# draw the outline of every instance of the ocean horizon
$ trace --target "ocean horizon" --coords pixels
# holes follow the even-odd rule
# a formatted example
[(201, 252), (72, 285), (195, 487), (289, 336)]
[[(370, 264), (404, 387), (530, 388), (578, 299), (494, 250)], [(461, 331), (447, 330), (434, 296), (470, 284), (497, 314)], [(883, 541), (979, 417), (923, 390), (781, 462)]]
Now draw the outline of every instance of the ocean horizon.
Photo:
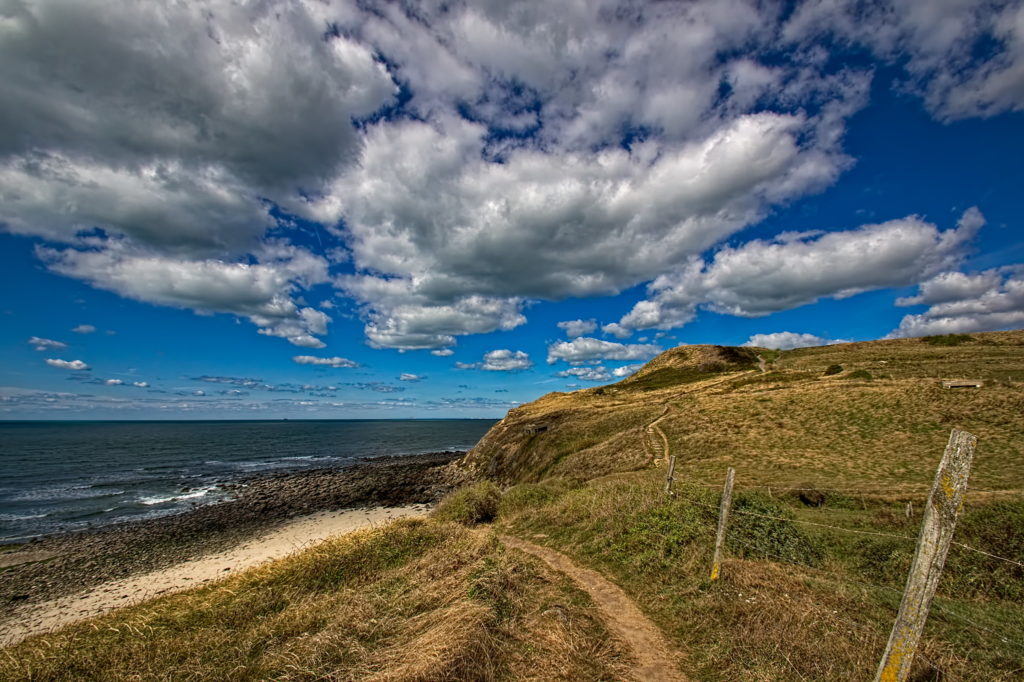
[(117, 523), (166, 515), (226, 499), (231, 493), (225, 486), (256, 475), (341, 466), (366, 458), (471, 449), (497, 419), (424, 419), (66, 420), (0, 420), (0, 543), (9, 544), (51, 534), (99, 528)]

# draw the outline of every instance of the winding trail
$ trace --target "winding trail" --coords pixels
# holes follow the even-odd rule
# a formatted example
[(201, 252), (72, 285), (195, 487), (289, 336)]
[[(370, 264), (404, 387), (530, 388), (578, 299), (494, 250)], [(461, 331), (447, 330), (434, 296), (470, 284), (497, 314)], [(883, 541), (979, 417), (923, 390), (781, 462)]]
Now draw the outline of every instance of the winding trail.
[(660, 466), (661, 461), (668, 461), (670, 453), (670, 446), (667, 436), (657, 424), (668, 415), (671, 406), (666, 404), (662, 413), (646, 426), (646, 433), (653, 446), (654, 440), (653, 436), (656, 434), (660, 439), (662, 447), (662, 452), (661, 457), (653, 456), (652, 458), (656, 466)]
[(640, 682), (656, 681), (673, 682), (687, 682), (688, 678), (679, 671), (677, 665), (679, 654), (671, 649), (660, 630), (640, 610), (623, 590), (609, 581), (596, 571), (578, 566), (562, 553), (508, 535), (499, 535), (500, 540), (508, 546), (522, 551), (542, 560), (552, 568), (570, 577), (592, 598), (609, 630), (623, 641), (632, 652), (637, 662), (632, 678)]

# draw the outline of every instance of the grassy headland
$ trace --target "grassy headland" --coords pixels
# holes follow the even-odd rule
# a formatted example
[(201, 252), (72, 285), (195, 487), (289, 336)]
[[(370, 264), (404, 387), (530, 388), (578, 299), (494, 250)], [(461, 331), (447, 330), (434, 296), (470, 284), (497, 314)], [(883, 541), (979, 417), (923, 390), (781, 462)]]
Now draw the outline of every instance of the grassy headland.
[[(921, 510), (950, 429), (958, 426), (980, 437), (966, 505), (915, 664), (914, 680), (1014, 680), (1024, 669), (1024, 452), (1024, 331), (849, 344), (787, 351), (694, 346), (668, 350), (631, 377), (615, 385), (547, 396), (511, 411), (463, 461), (478, 482), (449, 496), (429, 520), (397, 522), (388, 528), (349, 536), (214, 585), (128, 609), (8, 648), (2, 679), (499, 679), (621, 679), (628, 675), (630, 657), (610, 636), (586, 596), (540, 562), (502, 546), (494, 530), (558, 550), (620, 585), (687, 658), (683, 669), (700, 680), (846, 680), (871, 678), (891, 628), (915, 545)], [(721, 580), (708, 581), (720, 486), (727, 466), (737, 469), (737, 490)], [(664, 494), (665, 454), (661, 432), (677, 459), (675, 496)], [(980, 379), (979, 389), (943, 389), (941, 379)]]

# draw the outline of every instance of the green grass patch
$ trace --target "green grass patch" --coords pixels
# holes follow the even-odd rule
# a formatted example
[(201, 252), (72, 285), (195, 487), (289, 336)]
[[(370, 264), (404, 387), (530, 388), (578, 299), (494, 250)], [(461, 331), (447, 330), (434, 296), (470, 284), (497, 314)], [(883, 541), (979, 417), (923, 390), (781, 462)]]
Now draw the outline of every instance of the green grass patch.
[(969, 335), (959, 334), (948, 334), (944, 335), (936, 335), (921, 337), (921, 342), (934, 346), (941, 346), (946, 347), (957, 346), (975, 341), (973, 337)]
[(503, 493), (498, 506), (497, 517), (507, 521), (518, 513), (540, 507), (551, 502), (568, 491), (579, 486), (575, 483), (565, 478), (556, 477), (546, 479), (538, 483), (526, 483), (517, 485), (510, 488)]
[(433, 512), (433, 516), (440, 520), (451, 521), (465, 525), (471, 525), (488, 522), (494, 519), (498, 512), (498, 506), (501, 499), (501, 492), (491, 480), (483, 480), (458, 489), (447, 495)]
[(653, 371), (628, 382), (622, 382), (621, 387), (644, 391), (651, 391), (706, 380), (722, 369), (701, 369), (697, 367), (665, 367)]

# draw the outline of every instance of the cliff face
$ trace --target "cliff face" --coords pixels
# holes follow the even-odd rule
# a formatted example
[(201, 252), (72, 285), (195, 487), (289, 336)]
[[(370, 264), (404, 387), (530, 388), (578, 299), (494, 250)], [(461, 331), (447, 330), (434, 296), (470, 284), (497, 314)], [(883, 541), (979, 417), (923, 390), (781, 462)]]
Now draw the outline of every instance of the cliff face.
[[(980, 436), (988, 458), (977, 474), (992, 487), (1024, 479), (1024, 331), (855, 343), (784, 351), (714, 346), (681, 346), (659, 355), (632, 376), (615, 384), (567, 393), (554, 392), (510, 411), (461, 462), (474, 474), (506, 483), (531, 482), (554, 476), (585, 480), (607, 474), (662, 466), (665, 443), (678, 458), (682, 476), (716, 481), (727, 466), (736, 466), (739, 474), (768, 483), (783, 480), (825, 485), (847, 476), (861, 480), (874, 478), (886, 486), (917, 479), (918, 472), (932, 470), (951, 428), (956, 425)], [(943, 389), (942, 379), (980, 380), (981, 388)]]

